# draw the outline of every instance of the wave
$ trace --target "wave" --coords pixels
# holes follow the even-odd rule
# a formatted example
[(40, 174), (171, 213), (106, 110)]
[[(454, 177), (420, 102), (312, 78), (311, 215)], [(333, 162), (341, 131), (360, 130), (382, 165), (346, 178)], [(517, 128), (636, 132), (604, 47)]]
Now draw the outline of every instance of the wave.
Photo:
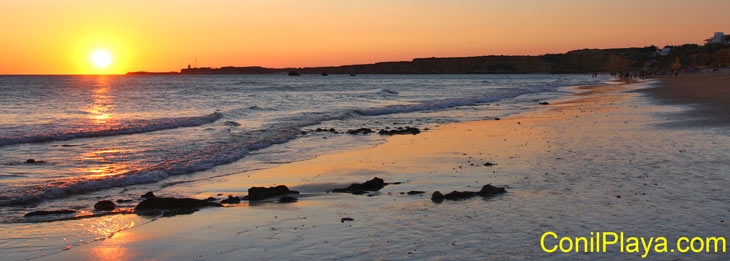
[(158, 165), (146, 169), (133, 171), (113, 176), (105, 176), (104, 178), (84, 177), (68, 178), (48, 181), (41, 185), (34, 185), (21, 187), (14, 191), (7, 191), (5, 195), (0, 195), (0, 206), (8, 206), (25, 204), (49, 199), (53, 199), (118, 187), (152, 183), (163, 180), (172, 176), (187, 174), (210, 169), (216, 166), (234, 162), (242, 158), (251, 151), (268, 147), (272, 145), (286, 142), (297, 137), (302, 132), (295, 128), (284, 128), (254, 131), (243, 137), (233, 137), (226, 142), (210, 145), (201, 149), (188, 153), (181, 157), (168, 160)]
[[(477, 105), (514, 97), (536, 91), (527, 89), (513, 89), (508, 92), (500, 92), (466, 97), (428, 100), (409, 104), (388, 105), (356, 110), (342, 110), (327, 112), (317, 112), (301, 113), (290, 117), (277, 119), (277, 123), (263, 129), (232, 134), (223, 140), (209, 141), (207, 145), (190, 146), (191, 150), (176, 156), (168, 155), (168, 160), (158, 165), (149, 168), (101, 178), (71, 178), (49, 181), (42, 185), (23, 186), (0, 196), (0, 206), (20, 205), (48, 199), (53, 199), (112, 188), (157, 182), (172, 176), (189, 174), (210, 169), (217, 166), (234, 162), (243, 158), (252, 151), (287, 142), (302, 135), (301, 128), (332, 120), (341, 120), (353, 117), (373, 116), (450, 108)], [(72, 133), (50, 136), (50, 140), (56, 140), (72, 138), (129, 134), (168, 128), (199, 125), (217, 120), (223, 115), (219, 113), (214, 113), (209, 115), (198, 117), (167, 119), (160, 119), (140, 124), (130, 128), (82, 133)], [(49, 140), (43, 136), (32, 136), (37, 138), (26, 137), (24, 141), (30, 140), (34, 141)]]
[[(192, 117), (163, 118), (148, 120), (137, 120), (124, 122), (118, 125), (93, 129), (69, 130), (63, 130), (54, 132), (30, 134), (14, 136), (0, 136), (0, 146), (27, 143), (70, 140), (70, 139), (124, 135), (142, 133), (184, 127), (189, 127), (198, 126), (214, 122), (223, 117), (218, 111), (207, 115)], [(43, 129), (34, 127), (33, 129)]]
[(501, 94), (493, 94), (473, 96), (461, 98), (452, 98), (431, 100), (408, 104), (404, 104), (390, 105), (365, 109), (355, 110), (353, 112), (366, 116), (375, 116), (380, 115), (411, 112), (432, 110), (445, 109), (463, 106), (471, 106), (501, 100), (507, 98), (513, 98), (527, 92), (515, 92), (507, 95)]

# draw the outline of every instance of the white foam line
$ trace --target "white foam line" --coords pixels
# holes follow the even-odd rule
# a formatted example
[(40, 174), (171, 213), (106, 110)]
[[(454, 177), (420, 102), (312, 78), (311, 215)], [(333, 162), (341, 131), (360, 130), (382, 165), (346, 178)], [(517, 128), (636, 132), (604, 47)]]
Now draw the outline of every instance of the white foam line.
[(148, 120), (143, 120), (131, 122), (124, 125), (105, 129), (73, 131), (65, 131), (53, 133), (33, 134), (21, 136), (5, 137), (0, 137), (0, 146), (16, 144), (52, 141), (59, 141), (80, 138), (100, 137), (143, 133), (176, 128), (198, 126), (216, 121), (222, 117), (222, 113), (216, 112), (208, 115), (193, 117), (167, 118)]

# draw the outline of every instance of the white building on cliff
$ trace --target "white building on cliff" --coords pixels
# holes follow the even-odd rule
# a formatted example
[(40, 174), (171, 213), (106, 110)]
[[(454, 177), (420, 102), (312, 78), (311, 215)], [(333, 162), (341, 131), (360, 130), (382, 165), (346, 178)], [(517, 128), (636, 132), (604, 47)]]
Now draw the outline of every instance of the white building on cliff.
[(723, 32), (715, 32), (714, 36), (705, 40), (706, 44), (717, 43), (726, 43), (728, 42), (724, 39), (725, 37), (723, 36), (725, 36)]

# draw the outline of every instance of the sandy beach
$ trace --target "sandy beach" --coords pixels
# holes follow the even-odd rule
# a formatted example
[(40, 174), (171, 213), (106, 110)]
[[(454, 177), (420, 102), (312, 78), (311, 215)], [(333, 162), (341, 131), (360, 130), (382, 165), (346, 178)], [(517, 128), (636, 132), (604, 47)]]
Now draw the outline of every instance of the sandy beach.
[(717, 72), (698, 74), (682, 74), (678, 77), (667, 77), (659, 79), (662, 84), (657, 88), (650, 88), (645, 90), (666, 103), (685, 105), (690, 104), (699, 106), (688, 112), (690, 117), (698, 118), (701, 122), (693, 125), (703, 126), (707, 124), (724, 125), (730, 123), (730, 105), (730, 71), (724, 69)]
[[(545, 253), (540, 246), (540, 236), (549, 230), (561, 236), (590, 236), (591, 232), (623, 232), (630, 236), (668, 238), (726, 236), (730, 222), (730, 200), (727, 189), (730, 179), (727, 175), (730, 138), (727, 128), (710, 125), (682, 128), (667, 123), (687, 118), (690, 107), (657, 102), (657, 98), (683, 97), (682, 104), (702, 102), (719, 112), (727, 112), (725, 100), (713, 98), (727, 91), (722, 85), (728, 74), (688, 76), (669, 80), (648, 80), (641, 83), (575, 88), (574, 94), (546, 105), (536, 105), (534, 110), (498, 120), (446, 124), (417, 135), (394, 136), (378, 146), (359, 148), (262, 170), (224, 177), (196, 187), (205, 193), (190, 196), (201, 199), (218, 194), (244, 195), (249, 187), (283, 184), (302, 192), (297, 203), (247, 202), (222, 208), (206, 208), (195, 213), (140, 222), (105, 239), (77, 246), (48, 257), (60, 260), (98, 259), (111, 260), (165, 259), (204, 260), (299, 260), (309, 258), (330, 260), (353, 259), (365, 260), (376, 259), (398, 260), (509, 259), (640, 259), (644, 253), (621, 253), (617, 247), (601, 253)], [(476, 191), (486, 184), (507, 188), (508, 193), (494, 197), (435, 203), (430, 200), (431, 192)], [(374, 177), (381, 177), (387, 182), (403, 182), (366, 195), (325, 192), (355, 182), (363, 182)], [(729, 258), (728, 253), (648, 253), (648, 258), (685, 260), (698, 258), (720, 260)], [(702, 95), (691, 96), (683, 89), (693, 85), (705, 87)], [(419, 195), (403, 194), (411, 190), (426, 191)], [(113, 217), (99, 222), (113, 222)]]

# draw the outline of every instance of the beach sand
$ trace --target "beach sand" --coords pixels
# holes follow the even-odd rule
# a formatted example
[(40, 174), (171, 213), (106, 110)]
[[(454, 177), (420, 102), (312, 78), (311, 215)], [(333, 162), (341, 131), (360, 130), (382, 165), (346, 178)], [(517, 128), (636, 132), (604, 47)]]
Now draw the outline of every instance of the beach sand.
[[(574, 95), (545, 106), (535, 105), (535, 110), (499, 120), (447, 124), (417, 135), (394, 136), (376, 147), (357, 149), (222, 178), (203, 184), (190, 184), (205, 192), (193, 197), (202, 198), (220, 193), (242, 195), (250, 186), (284, 184), (303, 192), (297, 203), (243, 203), (232, 207), (204, 209), (192, 214), (158, 219), (119, 232), (107, 239), (75, 247), (49, 257), (60, 260), (99, 259), (110, 260), (168, 259), (244, 260), (439, 259), (495, 260), (566, 259), (640, 259), (643, 253), (620, 253), (618, 246), (610, 247), (607, 253), (546, 253), (540, 249), (540, 236), (549, 230), (561, 236), (589, 237), (591, 232), (624, 232), (627, 236), (666, 237), (672, 242), (679, 237), (728, 236), (730, 221), (730, 161), (730, 136), (727, 129), (706, 124), (699, 128), (672, 128), (666, 123), (685, 116), (687, 108), (657, 103), (651, 95), (667, 88), (674, 90), (676, 97), (686, 97), (680, 86), (709, 80), (703, 77), (664, 81), (665, 87), (639, 92), (635, 90), (652, 88), (656, 80), (635, 84), (577, 88)], [(506, 187), (508, 193), (488, 199), (476, 198), (460, 201), (431, 202), (432, 191), (477, 190), (488, 183)], [(400, 185), (389, 185), (376, 194), (358, 195), (324, 192), (347, 183), (366, 181), (376, 176)], [(728, 253), (648, 253), (649, 258), (668, 259), (729, 259)], [(410, 190), (427, 191), (422, 195), (403, 195)], [(703, 99), (698, 95), (695, 99), (713, 104), (716, 99)], [(347, 216), (354, 221), (340, 221)], [(496, 165), (484, 166), (487, 161)]]
[(661, 83), (657, 88), (649, 88), (645, 90), (665, 102), (673, 104), (685, 104), (695, 105), (695, 109), (688, 112), (690, 118), (696, 118), (686, 125), (703, 126), (707, 124), (720, 125), (730, 124), (730, 91), (730, 69), (722, 69), (721, 71), (708, 73), (694, 74), (680, 74), (679, 77), (666, 77), (660, 79)]

